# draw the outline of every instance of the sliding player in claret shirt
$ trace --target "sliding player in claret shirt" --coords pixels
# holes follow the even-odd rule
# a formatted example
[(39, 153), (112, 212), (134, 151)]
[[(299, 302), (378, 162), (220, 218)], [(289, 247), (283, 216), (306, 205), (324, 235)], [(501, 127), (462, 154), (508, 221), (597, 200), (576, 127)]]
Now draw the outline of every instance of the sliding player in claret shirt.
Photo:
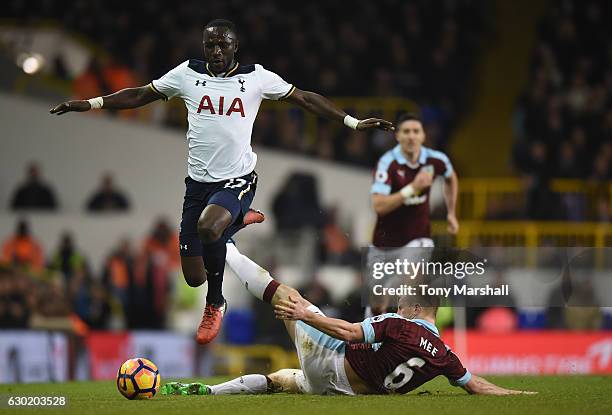
[(447, 210), (448, 232), (453, 235), (458, 232), (459, 226), (455, 211), (458, 191), (458, 179), (448, 158), (444, 153), (423, 146), (425, 135), (422, 121), (416, 116), (408, 114), (399, 118), (396, 124), (395, 137), (399, 144), (384, 154), (378, 162), (371, 191), (373, 208), (378, 216), (372, 242), (375, 247), (383, 248), (416, 247), (433, 247), (431, 236), (429, 210), (429, 196), (431, 183), (438, 176), (444, 177), (444, 197)]
[[(315, 93), (300, 90), (260, 65), (240, 65), (236, 60), (239, 42), (233, 23), (226, 20), (213, 20), (204, 27), (204, 61), (192, 59), (184, 62), (160, 78), (145, 86), (125, 89), (107, 96), (84, 100), (63, 102), (49, 112), (60, 115), (72, 111), (80, 112), (98, 108), (111, 109), (125, 109), (136, 108), (160, 99), (167, 100), (177, 96), (183, 99), (188, 112), (188, 175), (185, 180), (186, 187), (179, 238), (182, 270), (188, 285), (196, 287), (208, 280), (207, 304), (195, 338), (203, 345), (213, 340), (219, 332), (226, 305), (222, 292), (222, 285), (227, 241), (246, 224), (263, 220), (261, 215), (249, 210), (257, 186), (257, 175), (254, 170), (257, 158), (251, 147), (251, 135), (254, 122), (262, 99), (286, 100), (322, 117), (341, 122), (352, 129), (363, 130), (375, 128), (392, 131), (393, 123), (377, 118), (358, 120), (348, 115), (326, 98)], [(244, 217), (250, 214), (253, 218)]]
[(235, 246), (231, 245), (228, 249), (227, 262), (249, 292), (259, 299), (271, 303), (275, 308), (276, 317), (284, 321), (288, 333), (295, 345), (300, 363), (300, 369), (283, 369), (269, 375), (251, 374), (217, 385), (207, 385), (200, 383), (185, 384), (173, 382), (161, 386), (161, 394), (193, 395), (256, 394), (274, 392), (284, 392), (328, 395), (337, 394), (342, 395), (407, 393), (439, 375), (447, 377), (451, 384), (462, 387), (469, 393), (495, 395), (530, 394), (535, 393), (502, 388), (470, 373), (440, 337), (434, 320), (440, 299), (429, 296), (401, 297), (397, 313), (384, 314), (356, 323), (326, 317), (318, 308), (307, 301), (293, 288), (280, 284), (249, 258), (239, 253)]

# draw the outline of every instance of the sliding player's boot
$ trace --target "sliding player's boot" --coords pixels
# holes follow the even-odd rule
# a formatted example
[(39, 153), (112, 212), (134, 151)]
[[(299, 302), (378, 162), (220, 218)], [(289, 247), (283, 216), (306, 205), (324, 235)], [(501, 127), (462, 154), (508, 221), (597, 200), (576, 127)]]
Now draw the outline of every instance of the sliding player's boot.
[(243, 225), (246, 226), (257, 223), (262, 223), (265, 219), (265, 215), (259, 210), (249, 209), (245, 215), (244, 216), (243, 221)]
[(211, 395), (211, 389), (209, 386), (202, 383), (188, 383), (188, 384), (177, 382), (170, 382), (161, 386), (160, 391), (162, 395)]
[(227, 308), (227, 302), (224, 300), (223, 304), (219, 305), (207, 304), (205, 307), (202, 319), (196, 334), (196, 341), (200, 344), (208, 344), (216, 337), (220, 329), (223, 317)]

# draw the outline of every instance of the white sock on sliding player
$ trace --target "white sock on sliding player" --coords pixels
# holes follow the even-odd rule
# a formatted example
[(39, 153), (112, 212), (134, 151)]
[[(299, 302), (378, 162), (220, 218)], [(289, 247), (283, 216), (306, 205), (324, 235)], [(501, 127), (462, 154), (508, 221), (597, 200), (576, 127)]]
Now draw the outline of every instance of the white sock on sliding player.
[(209, 386), (213, 395), (245, 394), (262, 394), (267, 392), (268, 388), (268, 384), (266, 376), (258, 374), (250, 374), (216, 385)]
[(270, 275), (268, 271), (261, 267), (246, 256), (240, 253), (237, 248), (232, 242), (227, 244), (226, 262), (250, 293), (260, 300), (263, 300), (263, 296), (266, 289), (273, 279)]

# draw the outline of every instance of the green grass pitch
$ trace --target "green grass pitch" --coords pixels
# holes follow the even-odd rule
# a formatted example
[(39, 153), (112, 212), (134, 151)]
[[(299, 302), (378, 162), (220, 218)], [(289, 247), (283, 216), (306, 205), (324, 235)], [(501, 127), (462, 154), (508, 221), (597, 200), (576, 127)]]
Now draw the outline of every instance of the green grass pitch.
[[(525, 415), (548, 414), (612, 414), (612, 377), (596, 376), (569, 376), (547, 377), (513, 376), (509, 377), (487, 377), (502, 386), (540, 391), (536, 396), (491, 397), (483, 396), (471, 396), (459, 389), (450, 386), (444, 378), (438, 378), (404, 396), (363, 396), (355, 397), (333, 396), (310, 396), (285, 394), (249, 396), (159, 396), (147, 401), (127, 401), (116, 389), (114, 382), (73, 382), (58, 384), (28, 384), (0, 385), (0, 395), (4, 401), (7, 396), (39, 396), (62, 395), (68, 397), (69, 403), (66, 408), (31, 408), (9, 409), (3, 404), (0, 408), (0, 413), (45, 414), (124, 414), (128, 415), (145, 414), (163, 414), (236, 415), (240, 414), (285, 415), (356, 415), (459, 414), (520, 414)], [(210, 383), (220, 382), (223, 378), (213, 378), (204, 380)]]

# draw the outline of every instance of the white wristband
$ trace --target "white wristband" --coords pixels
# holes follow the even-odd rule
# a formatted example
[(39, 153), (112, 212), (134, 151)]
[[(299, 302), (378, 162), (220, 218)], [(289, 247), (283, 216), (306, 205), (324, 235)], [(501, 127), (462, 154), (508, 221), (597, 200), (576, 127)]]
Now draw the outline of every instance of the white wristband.
[(356, 131), (357, 125), (361, 121), (349, 115), (346, 115), (343, 121), (346, 126)]
[(410, 184), (409, 184), (405, 186), (400, 190), (400, 193), (403, 197), (406, 200), (410, 198), (415, 195), (415, 191), (412, 185)]
[(98, 109), (102, 108), (104, 103), (103, 101), (103, 97), (98, 97), (87, 100), (91, 104), (91, 109)]

